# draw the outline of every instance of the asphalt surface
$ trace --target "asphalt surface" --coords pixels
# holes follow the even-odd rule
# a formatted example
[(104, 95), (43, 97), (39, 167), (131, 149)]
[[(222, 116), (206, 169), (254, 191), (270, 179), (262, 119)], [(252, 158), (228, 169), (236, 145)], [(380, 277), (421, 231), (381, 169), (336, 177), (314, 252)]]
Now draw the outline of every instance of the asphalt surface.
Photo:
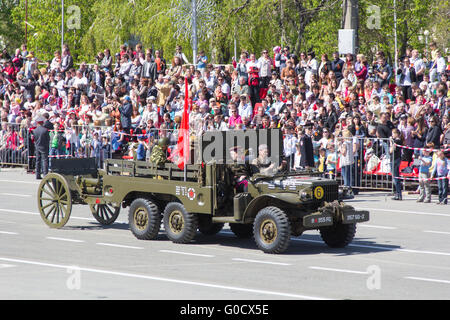
[(39, 216), (36, 196), (39, 182), (31, 175), (19, 170), (4, 171), (0, 172), (0, 299), (159, 299), (168, 300), (191, 299), (197, 300), (336, 299), (450, 299), (450, 206), (437, 206), (435, 194), (431, 204), (415, 203), (415, 195), (405, 195), (405, 201), (393, 201), (383, 192), (364, 192), (348, 202), (355, 207), (368, 209), (372, 215), (369, 222), (359, 224), (354, 241), (345, 249), (331, 249), (324, 244), (317, 231), (309, 231), (297, 238), (292, 238), (290, 246), (286, 253), (279, 255), (263, 254), (252, 239), (244, 240), (236, 238), (226, 226), (219, 234), (211, 237), (198, 234), (193, 242), (185, 245), (175, 244), (168, 240), (162, 230), (156, 241), (142, 241), (135, 238), (129, 230), (127, 209), (122, 209), (117, 222), (107, 228), (94, 221), (88, 206), (73, 205), (71, 218), (65, 227), (57, 230), (47, 227)]

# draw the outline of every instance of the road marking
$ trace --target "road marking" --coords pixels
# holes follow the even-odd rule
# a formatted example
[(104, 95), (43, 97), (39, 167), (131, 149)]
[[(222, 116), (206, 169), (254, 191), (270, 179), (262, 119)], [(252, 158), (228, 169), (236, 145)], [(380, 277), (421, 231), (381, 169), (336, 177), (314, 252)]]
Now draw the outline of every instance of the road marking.
[(331, 271), (347, 273), (362, 274), (369, 274), (366, 272), (351, 270), (341, 269), (329, 268), (323, 267), (311, 266), (308, 268), (318, 270)]
[(4, 231), (0, 231), (0, 234), (17, 235), (19, 234), (15, 232)]
[(448, 280), (431, 279), (427, 278), (415, 277), (405, 277), (405, 279), (417, 280), (421, 281), (436, 282), (441, 283), (450, 284), (450, 281)]
[(231, 260), (238, 261), (249, 262), (254, 263), (269, 264), (278, 265), (289, 266), (292, 264), (286, 263), (274, 262), (266, 261), (254, 260), (238, 258), (234, 258)]
[(134, 249), (145, 249), (142, 247), (129, 246), (116, 244), (105, 243), (95, 243), (98, 245), (107, 246), (123, 248)]
[(71, 239), (55, 237), (46, 237), (46, 239), (53, 240), (61, 241), (72, 242), (79, 242), (77, 243), (86, 242), (83, 240)]
[[(25, 214), (34, 215), (39, 215), (41, 214), (37, 212), (23, 211), (22, 210), (6, 209), (0, 208), (0, 212), (8, 212)], [(72, 216), (71, 214), (71, 219), (86, 220), (93, 221), (97, 221), (93, 218), (89, 218)]]
[[(135, 278), (158, 281), (174, 283), (195, 286), (243, 292), (269, 295), (310, 300), (332, 300), (329, 298), (321, 297), (304, 295), (293, 293), (280, 292), (249, 288), (239, 287), (209, 283), (200, 282), (153, 276), (105, 270), (81, 267), (78, 267), (80, 271), (120, 276), (125, 277)], [(0, 257), (1, 261), (34, 265), (64, 269), (73, 268), (71, 265), (61, 265), (25, 260)]]
[(5, 268), (15, 267), (15, 265), (5, 264), (0, 264), (0, 269)]
[(36, 184), (36, 185), (40, 184), (40, 182), (34, 181), (25, 181), (13, 180), (9, 180), (1, 179), (0, 182), (4, 182), (17, 183), (32, 184)]
[(422, 231), (426, 233), (430, 233), (443, 234), (450, 235), (450, 232), (437, 231), (427, 230)]
[(197, 256), (204, 257), (216, 257), (213, 255), (199, 254), (183, 252), (178, 251), (166, 250), (159, 250), (159, 252), (168, 253), (180, 254), (185, 255)]
[[(450, 256), (450, 253), (446, 252), (425, 251), (421, 250), (417, 250), (398, 248), (391, 248), (379, 246), (375, 246), (358, 244), (349, 244), (348, 247), (355, 247), (373, 249), (381, 250), (386, 251), (395, 251), (411, 253), (428, 254), (435, 255)], [(322, 241), (317, 240), (299, 239), (292, 238), (291, 240), (295, 241), (306, 242), (317, 243), (324, 244), (324, 242)]]
[(363, 227), (374, 228), (383, 229), (392, 230), (399, 229), (396, 227), (386, 226), (382, 226), (367, 224), (362, 223), (357, 225), (359, 226), (357, 227)]
[(25, 197), (32, 197), (32, 195), (25, 194), (21, 194), (7, 193), (0, 193), (0, 195), (9, 196)]
[(373, 210), (378, 211), (391, 212), (404, 213), (422, 215), (430, 215), (439, 216), (450, 217), (450, 214), (438, 213), (412, 211), (399, 210), (393, 209), (385, 209), (375, 208), (359, 207), (355, 207), (356, 210)]

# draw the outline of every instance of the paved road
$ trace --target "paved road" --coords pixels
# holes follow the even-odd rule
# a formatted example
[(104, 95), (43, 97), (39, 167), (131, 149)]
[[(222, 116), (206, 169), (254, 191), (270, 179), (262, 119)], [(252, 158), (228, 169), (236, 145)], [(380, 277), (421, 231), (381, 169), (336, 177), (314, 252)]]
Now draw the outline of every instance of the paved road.
[(117, 222), (109, 227), (103, 227), (94, 220), (87, 206), (74, 206), (70, 220), (63, 229), (55, 230), (47, 227), (38, 214), (36, 197), (38, 182), (22, 171), (1, 171), (0, 176), (0, 299), (222, 299), (247, 299), (254, 300), (277, 299), (450, 299), (450, 206), (416, 203), (413, 195), (407, 196), (404, 202), (393, 201), (382, 192), (365, 192), (349, 202), (357, 208), (368, 208), (371, 213), (371, 221), (358, 225), (355, 241), (345, 249), (330, 249), (322, 242), (317, 231), (310, 231), (297, 238), (293, 238), (287, 253), (280, 255), (267, 255), (258, 250), (253, 240), (239, 240), (226, 228), (217, 235), (209, 237), (198, 234), (194, 242), (186, 245), (174, 244), (161, 232), (157, 241), (139, 241), (129, 232), (126, 209), (122, 211)]

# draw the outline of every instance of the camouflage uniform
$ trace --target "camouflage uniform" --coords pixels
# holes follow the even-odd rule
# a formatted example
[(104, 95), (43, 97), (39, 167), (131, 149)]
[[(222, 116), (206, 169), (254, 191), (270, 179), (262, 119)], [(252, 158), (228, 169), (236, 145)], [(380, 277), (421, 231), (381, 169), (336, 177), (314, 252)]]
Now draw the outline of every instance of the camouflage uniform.
[(164, 165), (167, 161), (168, 162), (166, 155), (166, 153), (161, 146), (157, 145), (155, 145), (152, 150), (150, 157), (150, 161), (154, 164), (158, 166)]

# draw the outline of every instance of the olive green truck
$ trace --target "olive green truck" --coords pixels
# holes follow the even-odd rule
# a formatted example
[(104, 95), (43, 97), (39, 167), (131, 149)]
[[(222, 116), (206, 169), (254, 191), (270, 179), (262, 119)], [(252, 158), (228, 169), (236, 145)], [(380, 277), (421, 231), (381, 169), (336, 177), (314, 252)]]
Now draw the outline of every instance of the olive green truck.
[(53, 228), (62, 228), (68, 222), (73, 204), (88, 204), (96, 220), (103, 225), (114, 223), (122, 208), (128, 208), (129, 228), (136, 238), (144, 240), (156, 240), (162, 224), (168, 238), (175, 243), (190, 243), (199, 231), (207, 236), (217, 234), (227, 222), (232, 232), (239, 238), (253, 237), (259, 249), (267, 253), (282, 253), (287, 249), (292, 236), (299, 236), (306, 230), (318, 229), (323, 240), (329, 247), (345, 247), (353, 240), (356, 230), (356, 223), (369, 221), (369, 212), (356, 210), (352, 207), (338, 200), (338, 183), (333, 180), (293, 172), (267, 176), (256, 174), (248, 178), (245, 192), (238, 192), (234, 185), (235, 178), (229, 164), (216, 163), (188, 165), (182, 170), (172, 163), (167, 163), (162, 167), (157, 167), (148, 162), (107, 159), (104, 169), (96, 169), (94, 159), (54, 159), (52, 163), (53, 171), (43, 178), (38, 189), (38, 205), (41, 217), (47, 225)]

